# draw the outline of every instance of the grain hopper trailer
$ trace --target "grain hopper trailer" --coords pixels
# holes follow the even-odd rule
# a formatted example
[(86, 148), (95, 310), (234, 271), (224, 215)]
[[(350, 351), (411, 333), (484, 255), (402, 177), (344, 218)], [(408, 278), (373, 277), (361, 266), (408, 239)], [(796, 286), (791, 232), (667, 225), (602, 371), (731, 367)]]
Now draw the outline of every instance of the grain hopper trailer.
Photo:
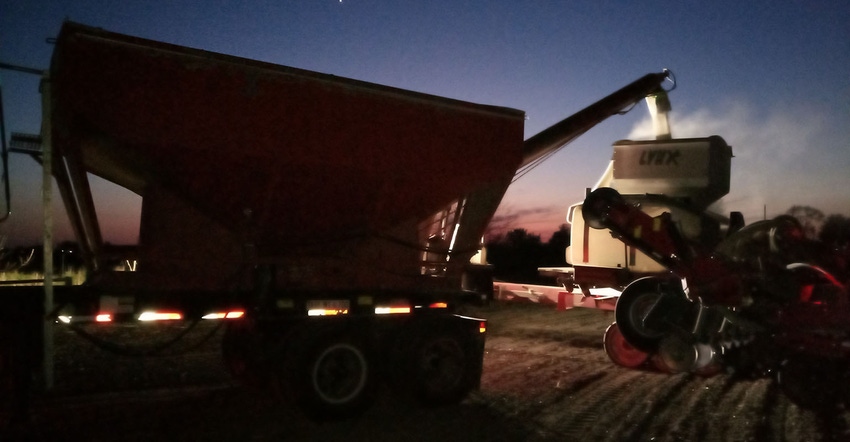
[[(486, 321), (457, 314), (459, 305), (489, 298), (493, 286), (487, 267), (469, 264), (480, 247), (482, 234), (517, 171), (643, 97), (659, 90), (668, 73), (650, 74), (523, 142), (523, 111), (471, 103), (143, 39), (67, 22), (58, 36), (49, 71), (44, 75), (42, 148), (29, 152), (55, 179), (86, 264), (88, 278), (84, 285), (32, 287), (2, 287), (3, 299), (16, 299), (23, 315), (4, 315), (7, 330), (22, 330), (46, 315), (69, 323), (218, 318), (227, 325), (222, 341), (225, 363), (235, 376), (253, 382), (278, 384), (313, 417), (340, 417), (359, 412), (373, 398), (377, 383), (387, 381), (394, 389), (423, 403), (437, 405), (459, 401), (480, 382)], [(142, 196), (139, 244), (126, 248), (104, 243), (91, 189), (90, 176), (98, 176)], [(11, 348), (41, 348), (38, 334), (12, 332), (4, 354), (14, 367), (30, 368), (37, 355), (11, 352)], [(115, 271), (114, 262), (134, 262), (133, 271)], [(18, 375), (16, 385), (26, 385), (26, 376)]]

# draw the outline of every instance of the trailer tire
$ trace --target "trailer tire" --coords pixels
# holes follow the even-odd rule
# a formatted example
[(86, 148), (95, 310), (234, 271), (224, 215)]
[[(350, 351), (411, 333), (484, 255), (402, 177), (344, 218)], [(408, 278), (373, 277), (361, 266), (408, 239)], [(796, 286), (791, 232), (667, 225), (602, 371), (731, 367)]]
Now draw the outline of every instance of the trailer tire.
[(634, 282), (625, 288), (618, 300), (615, 310), (615, 316), (620, 332), (628, 343), (636, 348), (645, 352), (652, 353), (656, 351), (660, 341), (665, 336), (663, 331), (651, 329), (644, 324), (644, 319), (662, 296), (658, 288), (658, 282), (651, 278), (644, 278)]
[(355, 416), (369, 407), (374, 400), (375, 392), (374, 360), (367, 348), (360, 340), (338, 335), (327, 335), (313, 340), (305, 345), (296, 345), (287, 352), (286, 364), (289, 368), (284, 374), (284, 379), (298, 406), (313, 420), (336, 420)]
[(455, 404), (464, 399), (470, 391), (477, 387), (480, 374), (474, 368), (474, 353), (472, 340), (467, 336), (462, 329), (454, 324), (432, 324), (422, 323), (410, 328), (408, 336), (401, 340), (397, 352), (398, 360), (395, 365), (396, 383), (403, 395), (411, 398), (418, 403), (427, 407), (434, 407)]

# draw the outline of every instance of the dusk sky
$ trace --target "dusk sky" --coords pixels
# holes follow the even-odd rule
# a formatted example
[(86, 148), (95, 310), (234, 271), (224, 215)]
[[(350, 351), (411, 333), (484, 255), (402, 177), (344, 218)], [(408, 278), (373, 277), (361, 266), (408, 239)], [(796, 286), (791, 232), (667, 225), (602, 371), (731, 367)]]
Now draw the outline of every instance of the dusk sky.
[[(739, 209), (749, 221), (783, 213), (794, 204), (810, 205), (828, 214), (850, 215), (850, 1), (503, 1), (391, 1), (363, 0), (187, 1), (5, 0), (0, 3), (0, 62), (47, 69), (52, 49), (45, 39), (56, 36), (65, 19), (121, 33), (473, 102), (525, 110), (527, 138), (647, 73), (670, 69), (678, 81), (672, 94), (671, 128), (674, 137), (722, 136), (733, 148), (731, 191), (716, 209), (721, 213)], [(615, 140), (653, 138), (645, 105), (641, 103), (625, 116), (614, 116), (581, 137), (511, 186), (496, 216), (517, 218), (511, 224), (548, 237), (564, 220), (568, 206), (582, 200), (586, 188), (594, 185), (609, 161)], [(40, 168), (28, 156), (12, 155), (13, 216), (0, 229), (12, 241), (38, 241)], [(41, 121), (38, 76), (0, 70), (7, 137), (13, 132), (39, 133)], [(109, 209), (99, 213), (108, 241), (126, 243), (135, 232), (141, 199), (125, 191), (97, 185), (108, 192)], [(69, 236), (67, 227), (57, 227), (58, 239)]]

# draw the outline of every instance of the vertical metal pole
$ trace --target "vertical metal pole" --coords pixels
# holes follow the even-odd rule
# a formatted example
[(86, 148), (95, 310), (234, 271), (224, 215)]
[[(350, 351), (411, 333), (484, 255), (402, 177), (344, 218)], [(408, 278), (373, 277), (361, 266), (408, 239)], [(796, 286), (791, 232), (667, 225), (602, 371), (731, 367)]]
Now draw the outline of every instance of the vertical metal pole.
[[(51, 88), (49, 75), (45, 74), (42, 81), (42, 143), (43, 180), (42, 184), (44, 232), (43, 240), (44, 268), (44, 309), (46, 313), (53, 311), (53, 229), (52, 204), (52, 136), (51, 113)], [(53, 388), (54, 382), (54, 348), (53, 321), (45, 316), (44, 327), (43, 370), (45, 389), (49, 390)]]

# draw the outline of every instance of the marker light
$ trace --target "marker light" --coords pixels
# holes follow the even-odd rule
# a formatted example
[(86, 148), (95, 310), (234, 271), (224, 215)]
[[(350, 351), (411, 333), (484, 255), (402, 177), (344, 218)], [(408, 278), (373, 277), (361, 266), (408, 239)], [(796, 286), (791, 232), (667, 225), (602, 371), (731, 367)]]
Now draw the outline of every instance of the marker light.
[(306, 303), (308, 316), (331, 316), (348, 314), (350, 305), (350, 301), (343, 299), (336, 299), (334, 300), (311, 300)]
[(180, 313), (170, 312), (144, 312), (138, 317), (139, 321), (149, 321), (172, 320), (177, 320), (182, 319), (182, 315)]
[(308, 316), (328, 316), (343, 315), (348, 314), (348, 309), (309, 309), (308, 312)]
[(394, 306), (392, 307), (375, 307), (375, 314), (407, 314), (411, 312), (411, 308), (408, 306)]
[(244, 315), (244, 311), (230, 311), (228, 312), (217, 312), (208, 314), (203, 316), (202, 319), (236, 319), (240, 318)]

